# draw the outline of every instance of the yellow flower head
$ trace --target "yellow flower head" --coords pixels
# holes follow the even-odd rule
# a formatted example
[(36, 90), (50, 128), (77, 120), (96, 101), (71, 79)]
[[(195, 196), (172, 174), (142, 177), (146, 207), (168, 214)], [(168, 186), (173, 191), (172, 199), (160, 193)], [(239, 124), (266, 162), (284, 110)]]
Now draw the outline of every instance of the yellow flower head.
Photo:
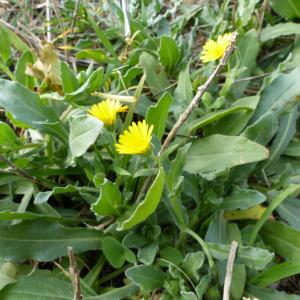
[(118, 100), (110, 100), (108, 99), (92, 106), (89, 111), (89, 113), (103, 122), (106, 126), (109, 126), (115, 123), (117, 113), (121, 112), (125, 112), (128, 110), (128, 106), (122, 106)]
[(133, 122), (129, 128), (122, 133), (119, 138), (119, 143), (115, 144), (117, 151), (121, 154), (145, 154), (148, 150), (150, 146), (152, 130), (153, 130), (153, 125), (149, 126), (144, 119), (143, 123), (142, 121), (137, 123)]
[(201, 56), (200, 59), (205, 63), (212, 61), (214, 61), (222, 57), (230, 44), (232, 36), (232, 33), (228, 33), (221, 36), (220, 34), (217, 39), (217, 41), (209, 40), (208, 40), (203, 47), (203, 51)]

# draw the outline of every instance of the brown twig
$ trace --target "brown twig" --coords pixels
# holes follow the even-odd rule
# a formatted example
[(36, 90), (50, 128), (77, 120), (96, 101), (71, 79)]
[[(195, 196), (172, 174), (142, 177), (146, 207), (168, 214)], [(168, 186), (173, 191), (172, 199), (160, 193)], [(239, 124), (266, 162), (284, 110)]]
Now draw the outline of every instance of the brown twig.
[(92, 226), (88, 224), (86, 224), (87, 227), (92, 229), (100, 231), (104, 230), (104, 229), (115, 221), (115, 218), (110, 218), (110, 219), (96, 226)]
[(230, 289), (231, 285), (232, 277), (234, 262), (238, 245), (239, 244), (235, 241), (233, 241), (231, 245), (230, 251), (227, 263), (225, 279), (224, 285), (223, 296), (223, 300), (230, 300)]
[(257, 21), (259, 21), (258, 36), (259, 38), (262, 30), (263, 22), (263, 21), (265, 13), (265, 11), (267, 8), (268, 4), (268, 0), (264, 0), (262, 5), (261, 12), (259, 16), (259, 20)]
[(227, 61), (234, 50), (236, 45), (237, 35), (237, 31), (232, 34), (231, 42), (213, 73), (210, 76), (205, 83), (198, 88), (198, 91), (189, 105), (186, 110), (182, 113), (177, 121), (169, 133), (162, 146), (158, 154), (159, 158), (163, 152), (168, 148), (171, 142), (180, 128), (188, 118), (194, 109), (199, 105), (201, 98), (211, 84), (222, 68), (224, 66), (225, 66)]
[[(232, 35), (231, 42), (213, 73), (210, 76), (205, 83), (198, 88), (198, 91), (185, 111), (181, 114), (179, 118), (175, 124), (172, 128), (164, 142), (158, 154), (159, 159), (163, 153), (169, 146), (171, 142), (176, 135), (181, 126), (182, 126), (194, 109), (199, 105), (201, 98), (205, 92), (219, 73), (223, 66), (225, 66), (227, 61), (234, 50), (235, 49), (238, 33), (234, 32)], [(138, 198), (139, 200), (143, 194), (147, 191), (154, 177), (147, 177), (139, 193)]]
[(75, 257), (72, 247), (68, 247), (68, 254), (70, 263), (69, 270), (71, 278), (73, 288), (74, 292), (74, 300), (83, 300), (83, 298), (81, 294), (80, 282), (80, 278), (76, 260)]
[(12, 162), (6, 158), (2, 155), (0, 153), (0, 160), (9, 166), (11, 170), (9, 170), (10, 172), (25, 178), (34, 183), (48, 188), (49, 186), (37, 180), (35, 177), (28, 174), (24, 171), (20, 169)]

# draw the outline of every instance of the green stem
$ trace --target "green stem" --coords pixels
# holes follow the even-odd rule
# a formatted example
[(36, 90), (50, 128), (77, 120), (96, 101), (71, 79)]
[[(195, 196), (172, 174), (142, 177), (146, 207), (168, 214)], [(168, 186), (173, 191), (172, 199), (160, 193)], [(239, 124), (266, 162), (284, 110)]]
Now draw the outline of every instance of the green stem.
[(126, 130), (129, 126), (131, 123), (133, 119), (135, 108), (136, 107), (135, 103), (133, 103), (129, 105), (128, 112), (127, 112), (123, 127), (123, 130)]
[(25, 149), (36, 148), (44, 146), (44, 144), (42, 143), (28, 143), (30, 144), (25, 144), (20, 146), (19, 145), (20, 149)]
[(197, 204), (196, 208), (195, 208), (193, 213), (190, 219), (190, 226), (189, 226), (192, 230), (199, 222), (199, 216), (200, 206), (201, 205)]
[(109, 281), (114, 278), (123, 273), (128, 267), (128, 265), (127, 265), (120, 269), (117, 269), (117, 270), (101, 278), (98, 282), (100, 284), (102, 284), (108, 281)]
[(189, 281), (195, 292), (197, 292), (196, 289), (196, 288), (193, 282), (185, 272), (175, 264), (167, 260), (160, 258), (159, 260), (167, 263), (171, 265), (184, 275), (185, 278)]
[(187, 233), (182, 230), (180, 230), (179, 235), (179, 237), (176, 243), (176, 248), (181, 248), (181, 247), (184, 243), (186, 239)]
[(15, 79), (14, 75), (6, 65), (4, 65), (1, 61), (0, 63), (0, 67), (6, 74), (10, 79), (10, 80), (15, 81)]
[(216, 279), (217, 277), (217, 269), (212, 256), (208, 247), (204, 240), (198, 235), (195, 232), (188, 228), (185, 228), (184, 231), (185, 232), (194, 238), (199, 244), (202, 248), (204, 252), (207, 257), (209, 266)]
[(251, 232), (249, 240), (249, 246), (252, 246), (254, 243), (256, 238), (259, 231), (275, 209), (288, 197), (294, 194), (298, 194), (300, 191), (300, 185), (291, 184), (278, 195), (269, 205), (262, 216), (257, 222)]
[(49, 158), (50, 159), (52, 158), (53, 154), (53, 140), (51, 135), (47, 135), (46, 137), (47, 141), (47, 155)]
[(129, 109), (124, 122), (124, 127), (123, 125), (124, 130), (128, 128), (128, 127), (131, 123), (132, 122), (135, 110), (136, 107), (138, 102), (141, 95), (145, 80), (146, 80), (146, 74), (144, 74), (141, 78), (138, 85), (136, 90), (134, 94), (135, 102), (133, 102), (130, 106), (129, 104)]
[(87, 275), (85, 276), (84, 280), (89, 287), (92, 287), (96, 281), (99, 275), (103, 269), (103, 268), (105, 264), (105, 260), (106, 261), (104, 256), (101, 256), (98, 261), (97, 263)]

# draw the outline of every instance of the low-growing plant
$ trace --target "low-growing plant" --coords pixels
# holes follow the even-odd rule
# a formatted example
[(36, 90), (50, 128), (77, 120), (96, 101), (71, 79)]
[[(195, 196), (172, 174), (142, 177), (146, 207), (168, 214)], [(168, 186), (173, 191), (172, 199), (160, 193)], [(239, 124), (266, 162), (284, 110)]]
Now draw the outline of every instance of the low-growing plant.
[(281, 0), (197, 1), (177, 1), (168, 1), (110, 1), (52, 1), (52, 19), (42, 23), (48, 31), (48, 42), (44, 41), (39, 26), (20, 31), (18, 20), (35, 20), (38, 25), (45, 11), (29, 10), (29, 6), (12, 16), (8, 12), (0, 23), (0, 168), (0, 299), (84, 299), (88, 300), (131, 299), (233, 300), (248, 299), (298, 300), (299, 290), (286, 288), (282, 282), (300, 273), (300, 225), (299, 136), (297, 125), (299, 114), (300, 76), (299, 61), (300, 7), (297, 0), (290, 0), (283, 5)]

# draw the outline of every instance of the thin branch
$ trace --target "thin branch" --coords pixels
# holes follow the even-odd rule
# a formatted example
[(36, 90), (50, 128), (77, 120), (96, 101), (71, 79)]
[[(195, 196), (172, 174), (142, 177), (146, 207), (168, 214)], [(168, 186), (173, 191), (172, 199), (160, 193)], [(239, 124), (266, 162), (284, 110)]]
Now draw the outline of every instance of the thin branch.
[(0, 153), (0, 161), (1, 161), (8, 165), (11, 169), (10, 173), (13, 173), (20, 176), (25, 178), (34, 183), (42, 186), (45, 187), (49, 188), (49, 186), (43, 183), (38, 181), (35, 177), (28, 174), (24, 171), (20, 169), (12, 162), (6, 158), (2, 155)]
[(81, 294), (80, 282), (80, 278), (76, 260), (75, 257), (72, 247), (68, 247), (68, 254), (70, 263), (69, 270), (71, 278), (73, 288), (74, 292), (74, 300), (83, 300), (83, 298)]
[[(184, 123), (195, 108), (199, 105), (201, 98), (205, 92), (219, 73), (223, 66), (225, 66), (227, 61), (234, 50), (235, 49), (238, 33), (234, 32), (232, 35), (231, 41), (229, 46), (225, 52), (219, 63), (214, 71), (203, 85), (198, 88), (198, 91), (185, 111), (181, 114), (179, 118), (175, 124), (172, 128), (162, 146), (158, 154), (159, 159), (163, 153), (169, 146), (174, 137), (176, 136), (179, 129)], [(145, 194), (153, 180), (153, 176), (149, 176), (145, 181), (139, 193), (138, 198), (139, 199)]]
[(121, 0), (121, 5), (124, 18), (124, 32), (125, 38), (129, 38), (131, 34), (130, 26), (129, 15), (128, 17), (127, 1), (129, 0), (125, 1), (127, 0)]
[(47, 32), (47, 42), (51, 43), (52, 38), (51, 33), (51, 4), (50, 0), (46, 0), (45, 7), (46, 5), (46, 16)]
[(231, 286), (233, 269), (234, 263), (235, 258), (238, 245), (239, 244), (235, 241), (233, 241), (231, 245), (230, 251), (227, 263), (225, 279), (224, 285), (223, 296), (223, 300), (230, 300), (230, 290)]
[(259, 24), (258, 33), (258, 37), (260, 37), (262, 29), (263, 23), (265, 12), (267, 8), (268, 4), (268, 0), (264, 0), (262, 6), (261, 12), (259, 18)]
[(169, 133), (162, 146), (157, 156), (160, 157), (164, 151), (168, 148), (171, 142), (176, 135), (176, 134), (181, 127), (188, 118), (194, 109), (199, 105), (201, 98), (211, 84), (222, 68), (224, 66), (225, 66), (227, 61), (234, 50), (236, 45), (237, 36), (237, 32), (234, 32), (232, 35), (231, 41), (229, 46), (225, 52), (219, 63), (214, 71), (203, 85), (198, 88), (198, 91), (189, 105), (186, 110), (182, 113), (177, 121)]
[(110, 218), (110, 219), (96, 226), (92, 226), (88, 224), (85, 224), (87, 227), (92, 229), (100, 231), (104, 230), (104, 229), (115, 221), (115, 219), (114, 218)]

